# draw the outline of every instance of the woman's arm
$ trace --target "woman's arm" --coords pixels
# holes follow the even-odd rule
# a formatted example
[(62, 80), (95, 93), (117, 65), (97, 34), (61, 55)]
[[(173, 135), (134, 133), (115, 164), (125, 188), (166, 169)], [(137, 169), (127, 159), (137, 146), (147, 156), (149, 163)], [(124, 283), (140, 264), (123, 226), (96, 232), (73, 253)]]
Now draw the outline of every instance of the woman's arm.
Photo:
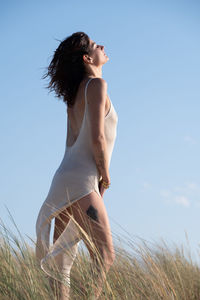
[(105, 108), (106, 104), (107, 88), (107, 84), (105, 80), (101, 78), (96, 78), (92, 80), (88, 86), (87, 93), (88, 107), (91, 129), (91, 134), (93, 150), (94, 157), (98, 170), (104, 181), (110, 182), (109, 168), (108, 164), (107, 145), (104, 132)]

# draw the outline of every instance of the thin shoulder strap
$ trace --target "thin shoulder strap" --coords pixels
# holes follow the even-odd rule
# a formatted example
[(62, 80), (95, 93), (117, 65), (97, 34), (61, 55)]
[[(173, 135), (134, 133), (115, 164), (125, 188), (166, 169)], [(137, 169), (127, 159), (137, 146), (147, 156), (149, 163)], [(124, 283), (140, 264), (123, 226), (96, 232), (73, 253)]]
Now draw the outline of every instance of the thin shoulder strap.
[(87, 81), (85, 89), (85, 102), (87, 105), (87, 88), (90, 81), (96, 77), (92, 78), (91, 78)]

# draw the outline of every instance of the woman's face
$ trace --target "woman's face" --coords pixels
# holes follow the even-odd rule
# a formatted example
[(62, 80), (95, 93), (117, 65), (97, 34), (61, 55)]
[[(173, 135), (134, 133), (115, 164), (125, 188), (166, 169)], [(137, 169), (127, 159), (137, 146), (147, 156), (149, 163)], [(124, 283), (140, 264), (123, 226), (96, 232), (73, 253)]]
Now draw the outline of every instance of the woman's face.
[(101, 65), (102, 65), (106, 63), (109, 59), (107, 55), (105, 54), (104, 50), (104, 46), (102, 45), (97, 44), (92, 40), (90, 38), (90, 50), (91, 48), (90, 56), (92, 59), (93, 64), (98, 65), (96, 66)]

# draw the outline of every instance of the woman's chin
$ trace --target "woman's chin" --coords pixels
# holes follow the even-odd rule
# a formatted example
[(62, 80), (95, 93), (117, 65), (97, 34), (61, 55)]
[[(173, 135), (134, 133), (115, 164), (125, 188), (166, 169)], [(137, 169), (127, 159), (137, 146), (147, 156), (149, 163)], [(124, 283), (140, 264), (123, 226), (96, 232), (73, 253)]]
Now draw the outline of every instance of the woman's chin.
[(104, 61), (103, 60), (102, 64), (106, 64), (109, 60), (109, 58), (106, 54)]
[(109, 58), (106, 54), (106, 61), (105, 61), (106, 63), (109, 59)]

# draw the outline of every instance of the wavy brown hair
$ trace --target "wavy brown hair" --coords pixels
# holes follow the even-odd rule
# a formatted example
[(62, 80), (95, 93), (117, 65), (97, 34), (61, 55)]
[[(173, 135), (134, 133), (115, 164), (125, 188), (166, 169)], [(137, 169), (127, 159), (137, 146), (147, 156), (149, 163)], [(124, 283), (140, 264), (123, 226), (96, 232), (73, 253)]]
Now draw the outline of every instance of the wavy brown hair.
[(86, 72), (83, 60), (83, 54), (90, 54), (90, 41), (89, 37), (86, 33), (82, 32), (76, 32), (69, 36), (63, 40), (55, 51), (52, 60), (47, 68), (47, 72), (43, 75), (42, 80), (49, 76), (50, 78), (47, 88), (51, 91), (54, 91), (57, 98), (62, 98), (65, 103), (69, 106), (73, 106), (75, 99), (76, 94), (80, 83), (86, 74)]

